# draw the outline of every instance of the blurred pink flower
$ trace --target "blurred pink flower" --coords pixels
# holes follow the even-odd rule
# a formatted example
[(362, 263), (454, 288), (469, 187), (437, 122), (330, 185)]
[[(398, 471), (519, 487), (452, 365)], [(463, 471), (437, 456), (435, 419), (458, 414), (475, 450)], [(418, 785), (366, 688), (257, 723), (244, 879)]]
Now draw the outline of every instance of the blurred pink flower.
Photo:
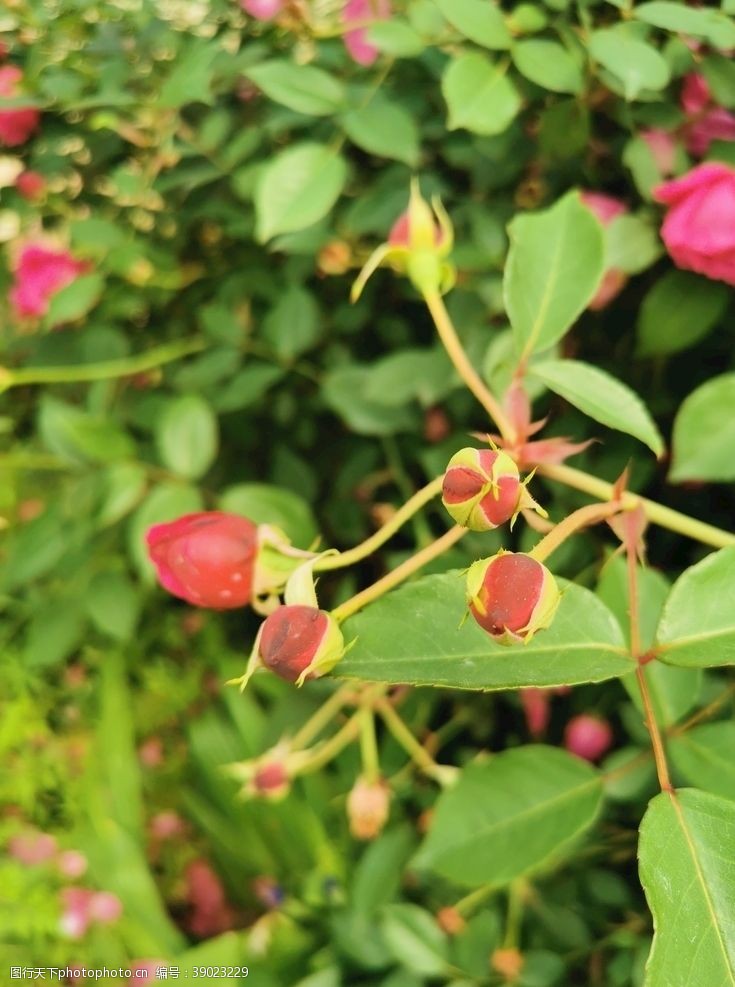
[(701, 157), (706, 154), (711, 143), (716, 140), (735, 141), (735, 115), (714, 103), (709, 85), (703, 75), (696, 73), (690, 73), (685, 77), (681, 95), (681, 107), (690, 119), (684, 129), (685, 140), (688, 151), (694, 156)]
[(654, 198), (670, 207), (660, 230), (664, 243), (675, 264), (682, 269), (693, 271), (735, 286), (735, 169), (726, 164), (712, 162), (699, 165), (683, 176), (658, 186), (653, 190)]
[(57, 866), (60, 874), (68, 879), (75, 879), (83, 875), (87, 868), (87, 860), (84, 854), (75, 850), (68, 850), (60, 853), (57, 859)]
[(568, 751), (586, 760), (594, 761), (600, 758), (611, 746), (613, 738), (611, 727), (607, 721), (599, 717), (587, 714), (583, 714), (575, 717), (567, 724), (564, 736), (564, 745)]
[(191, 907), (187, 925), (192, 934), (200, 938), (216, 935), (232, 928), (234, 920), (233, 912), (227, 902), (224, 888), (219, 877), (209, 864), (204, 859), (198, 859), (189, 864), (186, 870), (187, 898)]
[(163, 763), (164, 757), (164, 752), (163, 743), (160, 737), (156, 736), (151, 736), (144, 741), (138, 748), (138, 756), (142, 765), (148, 768), (154, 768), (159, 766)]
[[(391, 13), (391, 7), (390, 0), (347, 0), (342, 11), (342, 19), (344, 24), (348, 29), (344, 34), (343, 38), (346, 49), (354, 61), (362, 65), (369, 66), (376, 60), (379, 54), (379, 50), (367, 40), (367, 28), (364, 23), (376, 20), (387, 19)], [(348, 27), (354, 22), (364, 26), (352, 28)]]
[(546, 731), (550, 717), (550, 701), (551, 691), (547, 689), (534, 687), (528, 687), (520, 690), (520, 699), (529, 732), (534, 739), (540, 736)]
[(27, 866), (33, 866), (47, 862), (57, 854), (57, 842), (54, 836), (36, 831), (29, 831), (14, 836), (9, 840), (8, 851), (10, 856)]
[(73, 887), (68, 887), (61, 890), (62, 914), (60, 921), (60, 930), (65, 937), (74, 940), (79, 940), (83, 938), (91, 924), (92, 918), (89, 913), (89, 904), (94, 895), (92, 890)]
[(40, 174), (32, 170), (24, 170), (17, 178), (15, 182), (15, 186), (22, 197), (29, 201), (36, 201), (44, 195), (46, 190), (46, 179)]
[(22, 249), (14, 271), (15, 282), (10, 292), (10, 300), (18, 315), (22, 317), (35, 317), (42, 316), (47, 312), (50, 300), (57, 292), (75, 280), (86, 268), (85, 264), (75, 259), (68, 251), (53, 249), (41, 243), (29, 243)]
[[(581, 191), (580, 196), (582, 201), (595, 215), (603, 225), (607, 225), (619, 216), (628, 212), (627, 207), (622, 201), (606, 194), (592, 191)], [(597, 311), (607, 306), (619, 293), (627, 282), (627, 277), (624, 272), (614, 268), (609, 268), (605, 273), (596, 294), (589, 304), (589, 309)]]
[(181, 817), (173, 810), (167, 810), (159, 813), (152, 817), (149, 824), (151, 836), (155, 839), (160, 840), (166, 840), (171, 839), (183, 833), (185, 829), (185, 824)]
[(255, 19), (266, 21), (272, 19), (278, 15), (285, 5), (285, 0), (240, 0), (240, 4), (243, 10)]
[[(9, 146), (17, 146), (25, 143), (38, 126), (40, 119), (40, 114), (37, 109), (30, 107), (20, 107), (0, 110), (0, 143)], [(20, 85), (23, 75), (22, 71), (16, 66), (10, 65), (0, 66), (0, 97), (12, 98), (20, 95)]]
[(676, 154), (676, 141), (672, 133), (656, 128), (641, 131), (640, 137), (647, 143), (658, 171), (662, 175), (668, 176), (674, 171)]
[(119, 920), (123, 912), (123, 906), (121, 901), (115, 894), (106, 891), (94, 892), (88, 903), (88, 913), (91, 920), (104, 924), (111, 924)]

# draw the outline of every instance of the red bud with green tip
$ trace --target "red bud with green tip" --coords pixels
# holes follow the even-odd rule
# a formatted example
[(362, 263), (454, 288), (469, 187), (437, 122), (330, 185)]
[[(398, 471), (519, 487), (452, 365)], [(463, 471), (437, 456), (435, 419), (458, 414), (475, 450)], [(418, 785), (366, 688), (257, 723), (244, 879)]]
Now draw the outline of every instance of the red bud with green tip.
[(261, 664), (285, 680), (301, 685), (305, 680), (322, 676), (331, 670), (345, 653), (344, 639), (337, 623), (329, 613), (311, 606), (297, 605), (286, 605), (280, 607), (267, 617), (262, 627), (259, 642), (259, 655)]
[(479, 625), (500, 644), (507, 645), (530, 641), (534, 634), (551, 624), (560, 600), (560, 592), (550, 570), (527, 554), (501, 551), (493, 557), (477, 561), (470, 567), (467, 577), (467, 596), (470, 612)]
[(449, 513), (456, 522), (472, 530), (479, 531), (492, 530), (509, 521), (513, 522), (521, 509), (532, 508), (545, 514), (528, 493), (525, 484), (521, 482), (517, 466), (509, 455), (501, 451), (488, 449), (480, 450), (467, 447), (460, 450), (450, 460), (444, 476), (442, 491), (442, 502)]

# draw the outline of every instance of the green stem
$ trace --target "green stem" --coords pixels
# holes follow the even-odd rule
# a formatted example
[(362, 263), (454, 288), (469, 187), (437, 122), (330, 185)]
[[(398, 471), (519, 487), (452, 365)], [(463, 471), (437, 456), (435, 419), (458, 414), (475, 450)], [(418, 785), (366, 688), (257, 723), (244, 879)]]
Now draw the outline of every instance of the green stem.
[[(620, 499), (622, 508), (633, 508), (639, 504), (643, 506), (646, 516), (651, 522), (708, 545), (718, 548), (735, 545), (735, 534), (697, 520), (633, 493), (624, 492)], [(537, 468), (539, 474), (586, 493), (600, 500), (610, 500), (616, 494), (613, 484), (596, 478), (582, 471), (563, 465), (542, 465)]]
[(87, 382), (125, 377), (151, 370), (189, 355), (200, 352), (206, 348), (206, 341), (200, 337), (154, 347), (146, 352), (122, 359), (72, 366), (48, 367), (32, 367), (14, 370), (0, 368), (0, 391), (22, 385)]
[(620, 506), (618, 502), (607, 504), (595, 504), (587, 506), (575, 511), (558, 524), (529, 551), (528, 555), (540, 562), (545, 561), (551, 553), (561, 546), (566, 539), (585, 527), (598, 523), (620, 511)]
[(474, 912), (478, 906), (482, 904), (497, 891), (498, 887), (497, 883), (488, 883), (471, 892), (457, 902), (454, 907), (465, 919)]
[(363, 775), (368, 782), (372, 784), (378, 781), (381, 777), (379, 756), (375, 729), (374, 712), (370, 705), (366, 704), (360, 709), (360, 746)]
[(379, 699), (375, 706), (390, 732), (416, 765), (429, 777), (436, 781), (442, 787), (450, 785), (455, 781), (459, 770), (451, 765), (439, 765), (419, 742), (397, 712), (393, 708), (385, 699)]
[[(362, 719), (362, 709), (349, 718), (337, 732), (317, 747), (312, 754), (301, 761), (296, 773), (301, 774), (309, 773), (318, 770), (334, 758), (349, 744), (359, 737)], [(388, 686), (378, 683), (367, 688), (363, 694), (365, 702), (372, 700), (384, 693)]]
[(424, 300), (431, 315), (441, 340), (455, 368), (464, 382), (495, 423), (504, 439), (513, 441), (515, 430), (501, 405), (482, 380), (469, 360), (442, 299), (438, 292), (424, 294)]
[(457, 525), (431, 544), (407, 559), (400, 565), (370, 586), (346, 601), (332, 611), (332, 616), (338, 621), (343, 621), (400, 583), (422, 567), (445, 552), (467, 533), (467, 529)]
[(355, 685), (347, 684), (338, 688), (301, 727), (293, 737), (289, 746), (294, 750), (304, 748), (327, 726), (331, 723), (335, 716), (349, 700), (350, 695), (355, 694)]
[(314, 567), (315, 571), (325, 571), (344, 568), (362, 560), (372, 554), (388, 540), (415, 514), (424, 506), (441, 492), (444, 477), (437, 477), (407, 500), (395, 513), (392, 518), (370, 537), (358, 545), (349, 550), (333, 556), (328, 556), (318, 561)]
[(520, 938), (520, 929), (523, 911), (526, 883), (521, 879), (513, 880), (508, 889), (508, 896), (506, 926), (503, 944), (503, 949), (518, 948)]

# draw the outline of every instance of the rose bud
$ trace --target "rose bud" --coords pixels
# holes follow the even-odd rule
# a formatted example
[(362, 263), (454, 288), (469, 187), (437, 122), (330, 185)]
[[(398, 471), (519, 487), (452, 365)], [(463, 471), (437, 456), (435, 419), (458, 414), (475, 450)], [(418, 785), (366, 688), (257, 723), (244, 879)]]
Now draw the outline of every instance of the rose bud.
[(417, 180), (412, 180), (408, 209), (396, 220), (388, 235), (388, 240), (374, 251), (359, 274), (352, 287), (351, 301), (357, 301), (369, 277), (385, 261), (398, 273), (407, 276), (420, 293), (427, 294), (438, 292), (444, 293), (450, 289), (455, 279), (455, 269), (446, 259), (451, 252), (453, 245), (453, 227), (447, 214), (438, 198), (433, 198), (431, 206), (421, 196)]
[(46, 189), (46, 180), (44, 176), (33, 170), (25, 170), (15, 179), (15, 186), (22, 197), (31, 202), (36, 201), (44, 196)]
[(517, 948), (510, 947), (496, 949), (492, 954), (490, 960), (491, 969), (499, 974), (507, 982), (513, 982), (519, 977), (523, 970), (525, 963), (524, 957)]
[(373, 840), (380, 834), (389, 816), (390, 790), (386, 782), (381, 779), (372, 782), (363, 777), (359, 777), (348, 795), (346, 805), (350, 831), (353, 837), (360, 840)]
[(587, 714), (582, 714), (571, 719), (567, 724), (564, 735), (564, 746), (570, 752), (586, 760), (596, 761), (610, 748), (613, 738), (611, 727), (607, 721), (599, 717)]
[(290, 779), (285, 764), (280, 761), (268, 761), (258, 765), (253, 774), (248, 787), (248, 793), (255, 797), (259, 797), (274, 801), (279, 801), (287, 796), (290, 790)]
[(518, 468), (512, 458), (502, 451), (473, 449), (468, 447), (459, 451), (451, 458), (444, 476), (442, 491), (442, 501), (448, 512), (456, 522), (472, 530), (479, 531), (492, 530), (510, 520), (512, 524), (521, 509), (533, 508), (545, 514), (528, 493), (525, 486), (520, 480)]
[(259, 653), (261, 664), (282, 678), (300, 685), (308, 679), (317, 678), (332, 670), (345, 652), (344, 638), (337, 623), (328, 612), (310, 606), (300, 605), (286, 605), (278, 608), (264, 621), (259, 637)]
[(470, 568), (467, 575), (467, 595), (470, 612), (479, 625), (500, 644), (507, 645), (530, 641), (534, 634), (551, 624), (561, 596), (554, 578), (547, 568), (528, 554), (501, 551), (495, 556), (477, 561)]

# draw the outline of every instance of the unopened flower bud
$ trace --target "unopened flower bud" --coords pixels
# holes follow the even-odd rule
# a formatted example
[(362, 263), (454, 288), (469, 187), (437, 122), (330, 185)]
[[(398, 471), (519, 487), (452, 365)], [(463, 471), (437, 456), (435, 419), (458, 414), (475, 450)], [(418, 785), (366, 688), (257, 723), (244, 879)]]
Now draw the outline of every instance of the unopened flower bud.
[(466, 929), (466, 922), (461, 913), (457, 908), (449, 906), (441, 908), (436, 915), (437, 923), (444, 932), (451, 936), (457, 935)]
[(500, 644), (506, 645), (530, 641), (534, 634), (551, 624), (561, 597), (554, 578), (547, 568), (529, 555), (502, 551), (490, 558), (479, 560), (470, 567), (467, 577), (467, 595), (470, 612), (479, 625), (484, 629)]
[(317, 258), (317, 268), (320, 273), (327, 275), (342, 275), (350, 269), (352, 262), (352, 250), (349, 244), (342, 240), (332, 240), (319, 251)]
[(442, 501), (448, 512), (456, 522), (472, 530), (485, 531), (494, 529), (508, 521), (513, 522), (521, 509), (533, 508), (545, 514), (528, 493), (526, 487), (520, 480), (518, 468), (513, 460), (507, 453), (489, 449), (480, 450), (467, 447), (461, 450), (452, 457), (445, 473), (442, 490)]
[(613, 738), (611, 727), (607, 721), (594, 715), (582, 714), (575, 717), (568, 722), (564, 735), (564, 746), (570, 752), (586, 760), (595, 761), (604, 755), (611, 746)]
[(517, 948), (501, 948), (494, 951), (491, 956), (490, 963), (492, 970), (499, 974), (508, 982), (513, 982), (519, 977), (525, 964), (524, 957)]
[(263, 762), (255, 770), (250, 783), (250, 794), (273, 801), (279, 801), (287, 795), (290, 789), (290, 779), (285, 764), (277, 760)]
[(260, 634), (259, 653), (262, 665), (288, 681), (302, 684), (306, 679), (317, 678), (332, 670), (345, 652), (344, 638), (337, 623), (328, 612), (310, 606), (298, 605), (286, 605), (278, 608), (265, 620)]
[(368, 279), (381, 263), (387, 262), (397, 273), (407, 275), (419, 292), (423, 294), (448, 291), (455, 281), (455, 268), (446, 260), (453, 247), (453, 226), (438, 198), (433, 199), (431, 206), (422, 198), (417, 181), (413, 180), (408, 208), (395, 222), (389, 233), (388, 240), (373, 252), (353, 285), (352, 300), (358, 299)]
[(381, 779), (370, 781), (364, 777), (359, 777), (347, 798), (347, 813), (350, 831), (353, 837), (360, 840), (373, 840), (380, 834), (389, 816), (390, 790), (385, 781)]

